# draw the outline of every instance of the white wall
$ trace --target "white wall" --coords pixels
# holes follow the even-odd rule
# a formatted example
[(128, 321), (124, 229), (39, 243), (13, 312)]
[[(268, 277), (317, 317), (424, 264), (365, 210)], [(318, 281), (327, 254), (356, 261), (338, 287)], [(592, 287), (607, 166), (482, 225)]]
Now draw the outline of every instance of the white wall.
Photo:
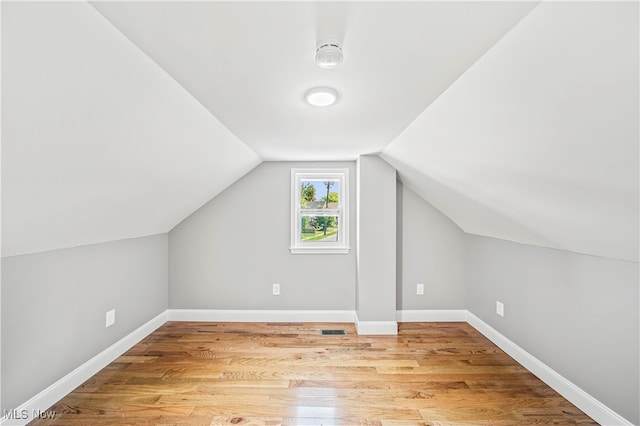
[[(466, 289), (466, 255), (467, 251), (466, 234), (448, 218), (405, 185), (397, 183), (397, 310), (442, 309), (466, 309), (465, 297)], [(416, 295), (416, 283), (422, 283), (425, 287), (425, 295)]]
[[(466, 303), (468, 310), (579, 387), (633, 423), (639, 425), (640, 377), (639, 280), (638, 263), (610, 259), (520, 244), (489, 238), (469, 235), (468, 290)], [(506, 314), (502, 317), (495, 314), (496, 299), (504, 303)]]
[[(2, 329), (2, 409), (14, 409), (151, 319), (167, 309), (167, 233), (153, 236), (3, 258), (2, 263), (1, 325)], [(105, 313), (112, 309), (116, 309), (116, 323), (105, 329)]]
[[(274, 310), (353, 310), (355, 297), (355, 250), (353, 246), (349, 254), (331, 254), (315, 255), (290, 253), (290, 168), (315, 167), (349, 167), (351, 176), (355, 176), (355, 162), (265, 162), (237, 182), (186, 219), (169, 233), (169, 307), (174, 308), (203, 309)], [(355, 241), (355, 208), (350, 208), (351, 242)], [(281, 296), (272, 296), (272, 283), (281, 283)], [(353, 207), (355, 190), (355, 178), (350, 180), (350, 200)]]

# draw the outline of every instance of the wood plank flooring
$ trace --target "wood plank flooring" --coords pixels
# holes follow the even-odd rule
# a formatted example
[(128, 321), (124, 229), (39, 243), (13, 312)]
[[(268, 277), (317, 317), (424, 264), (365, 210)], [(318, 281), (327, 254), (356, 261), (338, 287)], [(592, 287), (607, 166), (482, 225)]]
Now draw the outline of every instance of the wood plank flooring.
[[(521, 366), (466, 323), (400, 323), (398, 336), (357, 336), (353, 324), (283, 323), (224, 323), (168, 322), (52, 407), (56, 419), (35, 419), (31, 425), (199, 425), (474, 425), (567, 425), (596, 423)], [(323, 329), (346, 329), (346, 336), (321, 336)]]

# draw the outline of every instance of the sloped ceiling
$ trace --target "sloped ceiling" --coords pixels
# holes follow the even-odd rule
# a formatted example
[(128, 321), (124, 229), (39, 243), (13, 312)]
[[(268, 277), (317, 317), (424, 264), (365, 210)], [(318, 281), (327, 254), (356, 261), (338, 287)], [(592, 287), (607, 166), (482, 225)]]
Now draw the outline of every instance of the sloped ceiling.
[[(191, 93), (228, 128), (265, 160), (355, 160), (359, 155), (379, 152), (488, 49), (534, 7), (535, 3), (519, 2), (287, 2), (98, 2), (91, 3), (119, 29)], [(317, 40), (333, 37), (344, 43), (344, 62), (336, 69), (322, 69), (313, 62)], [(309, 88), (327, 85), (333, 87), (341, 93), (341, 100), (331, 108), (314, 108), (304, 103), (303, 96)]]
[(260, 158), (228, 130), (198, 102), (87, 3), (2, 3), (2, 252), (5, 256), (167, 232), (181, 220), (258, 164)]
[(525, 243), (626, 260), (638, 260), (639, 216), (638, 202), (639, 186), (638, 69), (639, 35), (637, 2), (551, 2), (539, 5), (432, 104), (383, 151), (382, 157), (397, 167), (403, 180), (452, 219), (466, 232)]
[[(359, 154), (379, 151), (535, 5), (533, 3), (455, 3), (201, 2), (61, 2), (25, 3), (2, 2), (2, 106), (2, 251), (5, 256), (165, 232), (264, 159), (355, 159)], [(338, 70), (320, 70), (313, 61), (317, 38), (336, 35), (345, 42), (346, 61)], [(321, 110), (302, 103), (303, 91), (320, 84), (335, 85), (343, 95), (336, 108)]]
[[(377, 152), (398, 169), (402, 180), (468, 232), (525, 243), (626, 260), (638, 260), (638, 4), (634, 2), (274, 2), (157, 2), (2, 3), (2, 251), (4, 256), (165, 232), (263, 160), (343, 160)], [(345, 62), (334, 70), (322, 70), (312, 62), (317, 39), (333, 35), (344, 42)], [(331, 85), (341, 92), (341, 102), (329, 109), (312, 108), (302, 101), (304, 90), (317, 85)]]

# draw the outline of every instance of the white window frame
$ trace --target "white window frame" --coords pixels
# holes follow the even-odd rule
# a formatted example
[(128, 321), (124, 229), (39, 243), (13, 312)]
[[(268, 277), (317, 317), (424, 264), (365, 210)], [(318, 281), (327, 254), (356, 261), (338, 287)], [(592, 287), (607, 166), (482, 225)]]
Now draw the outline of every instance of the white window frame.
[[(319, 169), (301, 168), (291, 168), (291, 241), (290, 250), (292, 254), (348, 254), (350, 249), (349, 244), (349, 168), (323, 168)], [(309, 180), (329, 180), (339, 180), (339, 206), (334, 209), (302, 209), (300, 187), (302, 181)], [(338, 216), (338, 228), (337, 241), (333, 242), (326, 241), (322, 242), (306, 241), (302, 240), (301, 220), (303, 215), (314, 216)]]

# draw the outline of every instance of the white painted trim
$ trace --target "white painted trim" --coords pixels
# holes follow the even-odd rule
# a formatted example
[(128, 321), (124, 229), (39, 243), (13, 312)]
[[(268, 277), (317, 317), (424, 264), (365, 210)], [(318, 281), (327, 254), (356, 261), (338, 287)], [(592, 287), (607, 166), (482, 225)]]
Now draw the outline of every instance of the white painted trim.
[(116, 359), (167, 321), (167, 312), (165, 311), (160, 314), (127, 335), (45, 389), (15, 409), (14, 413), (26, 413), (25, 419), (8, 419), (3, 416), (0, 420), (0, 425), (25, 425), (32, 420), (34, 413), (43, 412)]
[(456, 310), (397, 310), (397, 321), (400, 322), (467, 322), (467, 315), (468, 311), (464, 309), (460, 309)]
[(290, 247), (290, 252), (293, 254), (348, 254), (350, 251), (350, 247), (325, 248), (327, 249), (316, 247)]
[(612, 426), (633, 426), (633, 424), (590, 395), (520, 347), (512, 341), (470, 312), (467, 312), (467, 322), (527, 369), (601, 425)]
[(398, 335), (398, 326), (396, 321), (363, 321), (359, 319), (356, 312), (355, 317), (355, 323), (358, 336), (359, 335)]
[[(349, 237), (349, 168), (291, 168), (291, 237), (290, 250), (291, 254), (348, 254), (350, 250)], [(330, 179), (339, 181), (339, 207), (334, 209), (328, 209), (308, 210), (300, 208), (300, 184), (303, 179), (314, 180), (321, 180)], [(302, 241), (300, 224), (303, 210), (306, 214), (311, 214), (321, 216), (326, 215), (337, 216), (339, 224), (337, 242), (331, 242), (327, 241), (323, 242)]]
[(168, 309), (168, 321), (200, 321), (223, 322), (354, 322), (354, 311), (346, 310), (218, 310), (196, 309)]

